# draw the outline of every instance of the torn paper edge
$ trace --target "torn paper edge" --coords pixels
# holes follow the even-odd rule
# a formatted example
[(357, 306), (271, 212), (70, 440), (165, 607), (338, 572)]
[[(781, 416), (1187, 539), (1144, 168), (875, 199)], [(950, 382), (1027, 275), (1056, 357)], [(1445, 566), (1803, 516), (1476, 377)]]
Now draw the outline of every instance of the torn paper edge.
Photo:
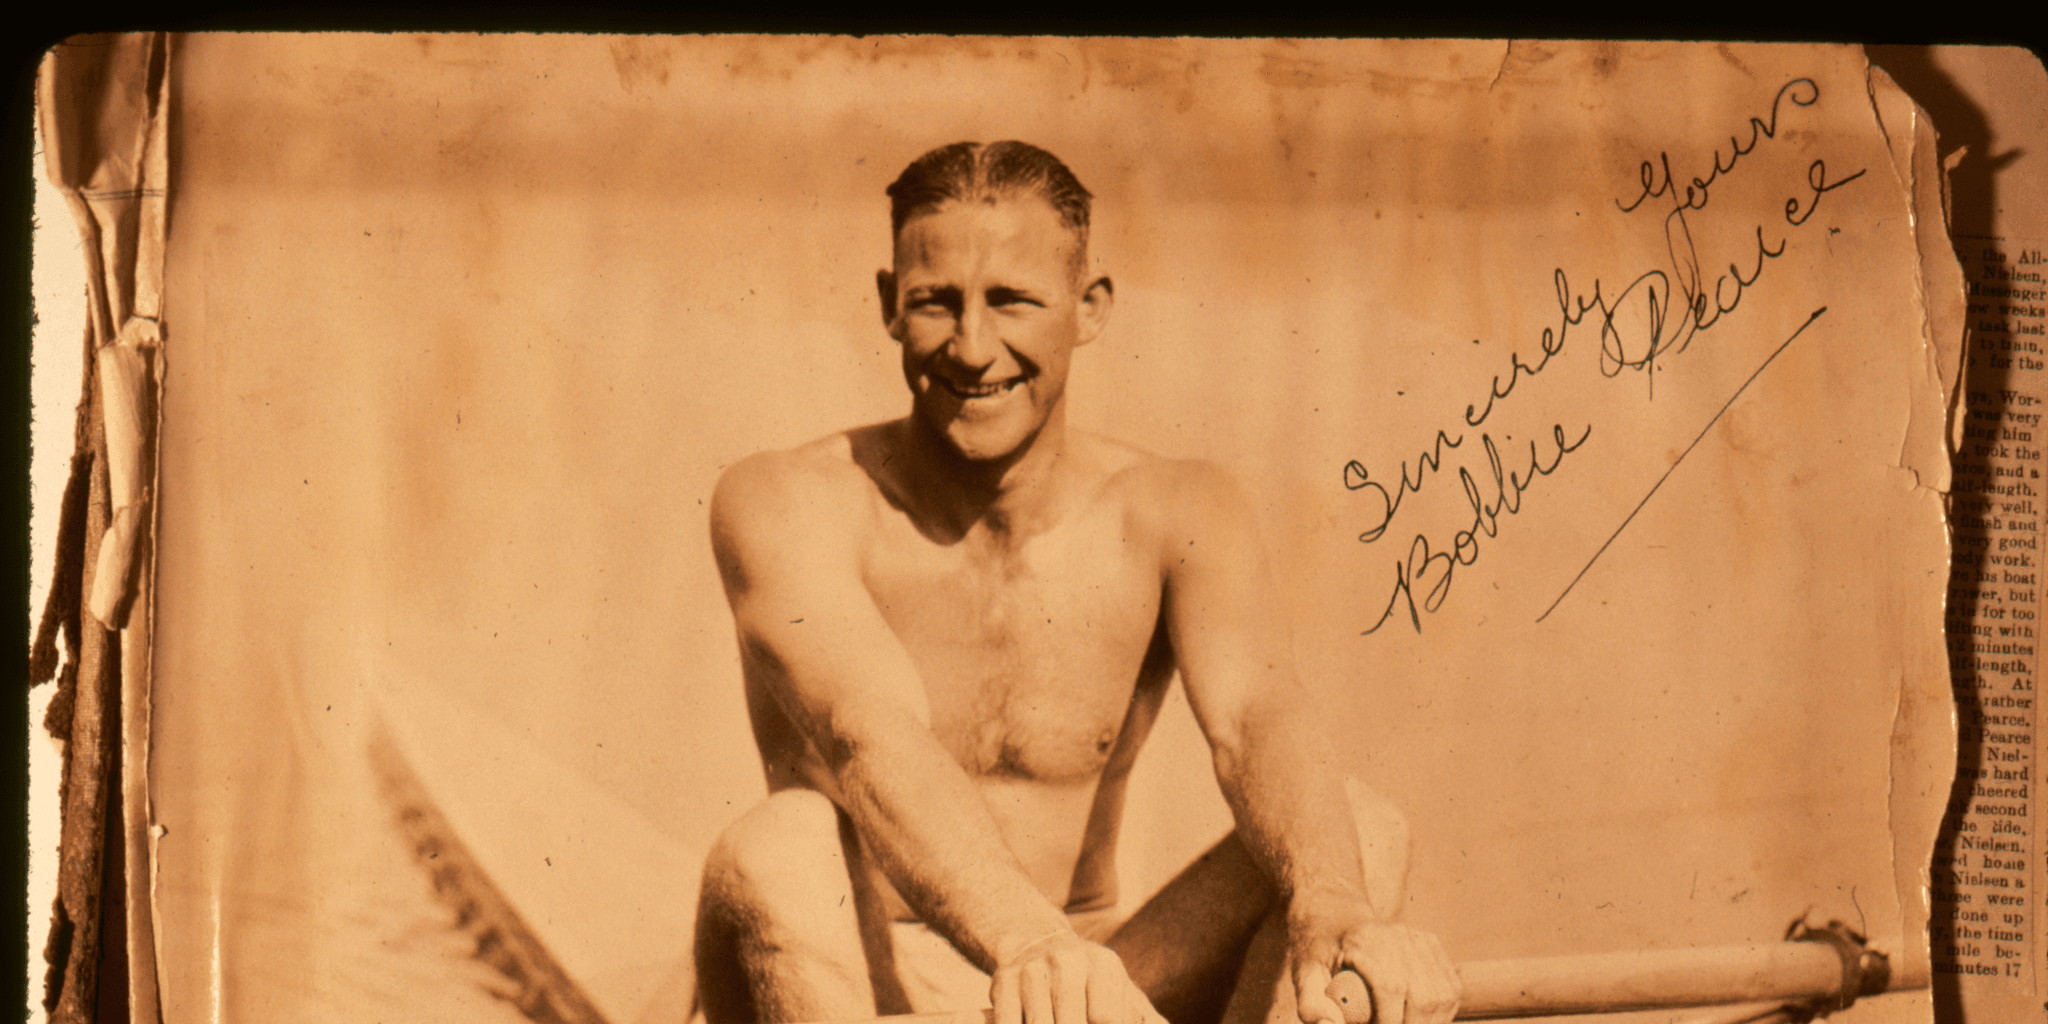
[[(1923, 110), (1880, 68), (1871, 64), (1866, 73), (1874, 121), (1889, 150), (1894, 177), (1902, 194), (1907, 195), (1909, 224), (1915, 239), (1920, 273), (1914, 284), (1922, 315), (1920, 325), (1924, 377), (1943, 397), (1943, 415), (1939, 423), (1928, 423), (1915, 403), (1908, 404), (1909, 419), (1901, 444), (1899, 466), (1915, 474), (1920, 487), (1946, 494), (1950, 490), (1953, 447), (1948, 438), (1961, 420), (1960, 393), (1962, 370), (1961, 271), (1948, 236), (1942, 201), (1945, 188), (1929, 196), (1926, 191), (1946, 177), (1934, 163), (1935, 133)], [(1952, 294), (1956, 303), (1952, 319), (1929, 299)]]
[[(124, 775), (124, 827), (129, 869), (126, 892), (128, 923), (130, 1021), (162, 1021), (157, 953), (160, 946), (157, 909), (158, 843), (164, 831), (154, 818), (152, 750), (156, 557), (161, 504), (150, 501), (143, 536), (148, 551), (140, 569), (136, 602), (141, 607), (129, 631), (135, 642), (133, 656), (124, 660), (124, 758), (141, 769)], [(170, 124), (175, 97), (172, 86), (177, 36), (162, 38), (162, 60), (146, 152), (148, 180), (158, 186), (155, 197), (142, 203), (135, 286), (137, 314), (157, 323), (161, 317), (168, 220)], [(158, 350), (152, 364), (153, 416), (150, 421), (150, 494), (161, 494), (162, 403), (165, 366), (161, 325), (155, 332)]]
[[(117, 750), (120, 761), (121, 836), (106, 836), (104, 819), (94, 825), (104, 859), (107, 842), (120, 841), (125, 870), (117, 885), (101, 871), (99, 897), (121, 899), (128, 967), (125, 979), (130, 1020), (153, 1022), (161, 1020), (156, 960), (154, 833), (151, 829), (149, 719), (156, 509), (151, 499), (158, 485), (157, 444), (160, 435), (161, 303), (168, 178), (169, 40), (160, 32), (125, 37), (150, 52), (115, 85), (141, 96), (142, 124), (121, 126), (140, 129), (140, 179), (126, 199), (135, 202), (135, 240), (126, 295), (109, 257), (120, 257), (123, 239), (107, 233), (97, 210), (75, 183), (62, 182), (51, 170), (65, 141), (47, 109), (54, 51), (40, 70), (37, 100), (48, 156), (44, 171), (72, 210), (86, 259), (92, 371), (85, 390), (97, 389), (107, 484), (108, 524), (101, 536), (83, 540), (98, 547), (91, 565), (79, 567), (91, 582), (82, 610), (114, 634), (120, 657), (120, 676), (108, 696), (119, 701), (119, 731), (99, 738), (103, 756)], [(104, 956), (104, 932), (97, 936), (86, 956)], [(97, 975), (94, 988), (103, 990), (109, 979)], [(71, 1002), (93, 997), (68, 993)]]
[[(1918, 488), (1946, 496), (1951, 488), (1951, 462), (1963, 418), (1962, 273), (1949, 238), (1946, 210), (1947, 168), (1938, 164), (1935, 132), (1925, 113), (1880, 67), (1867, 65), (1867, 82), (1873, 118), (1888, 147), (1894, 176), (1906, 196), (1920, 271), (1914, 285), (1921, 310), (1922, 372), (1919, 384), (1942, 396), (1943, 415), (1931, 420), (1909, 399), (1909, 419), (1901, 440), (1899, 467), (1913, 474)], [(1947, 679), (1918, 686), (1906, 671), (1895, 674), (1895, 707), (1888, 803), (1902, 935), (1919, 934), (1896, 965), (1902, 981), (1909, 975), (1925, 986), (1931, 977), (1931, 860), (1943, 821), (1942, 798), (1953, 783), (1957, 753), (1956, 714)], [(1924, 745), (1934, 724), (1927, 712), (1937, 706), (1944, 710), (1938, 765), (1930, 765)], [(1952, 550), (1952, 532), (1943, 500), (1944, 547)], [(1939, 606), (1945, 610), (1947, 598), (1944, 585)], [(1939, 619), (1932, 626), (1940, 634), (1945, 628)]]

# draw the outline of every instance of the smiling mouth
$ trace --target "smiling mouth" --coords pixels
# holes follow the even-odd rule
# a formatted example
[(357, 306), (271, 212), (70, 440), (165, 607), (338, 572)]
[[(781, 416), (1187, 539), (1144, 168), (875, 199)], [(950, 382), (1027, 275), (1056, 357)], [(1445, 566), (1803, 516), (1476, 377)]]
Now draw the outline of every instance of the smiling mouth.
[(1025, 382), (1023, 377), (1014, 377), (1007, 380), (974, 384), (962, 384), (941, 376), (934, 376), (933, 380), (950, 393), (964, 400), (996, 397), (1009, 393)]

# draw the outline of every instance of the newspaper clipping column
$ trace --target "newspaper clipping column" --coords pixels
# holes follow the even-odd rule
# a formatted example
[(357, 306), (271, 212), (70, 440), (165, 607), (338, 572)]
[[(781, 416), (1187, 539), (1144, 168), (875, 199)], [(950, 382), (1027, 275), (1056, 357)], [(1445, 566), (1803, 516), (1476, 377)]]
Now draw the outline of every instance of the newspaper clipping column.
[(1962, 757), (1952, 810), (1955, 824), (1933, 865), (1934, 955), (1941, 973), (2011, 978), (2035, 990), (2041, 963), (2035, 925), (2040, 916), (2041, 864), (2031, 823), (2033, 787), (2038, 783), (2036, 735), (2039, 630), (2041, 626), (2043, 413), (2048, 410), (2048, 319), (2044, 319), (2042, 249), (1987, 237), (1957, 238), (1968, 282), (1968, 333), (1972, 365), (1953, 509), (1955, 556), (1951, 577), (1949, 634)]
[(1940, 1024), (2048, 1020), (2048, 900), (2048, 845), (2041, 842), (2040, 646), (2044, 637), (2042, 511), (2048, 495), (2048, 421), (2048, 210), (2039, 202), (2048, 185), (2048, 74), (2034, 54), (2012, 47), (1876, 47), (1869, 54), (1925, 109), (1939, 135), (1939, 151), (1948, 169), (1949, 228), (1964, 278), (1966, 368), (1955, 454), (1951, 512), (1953, 551), (1946, 613), (1960, 753), (1950, 803), (1929, 872), (1935, 1016)]

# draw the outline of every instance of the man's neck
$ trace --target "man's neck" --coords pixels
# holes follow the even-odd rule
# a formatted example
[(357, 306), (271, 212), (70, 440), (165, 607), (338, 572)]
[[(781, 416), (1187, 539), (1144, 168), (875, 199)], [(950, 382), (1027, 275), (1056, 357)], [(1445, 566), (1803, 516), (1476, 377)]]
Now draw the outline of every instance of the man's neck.
[(1068, 466), (1063, 408), (1051, 414), (1039, 432), (1008, 458), (983, 461), (966, 459), (936, 431), (913, 415), (900, 423), (907, 464), (901, 478), (915, 498), (915, 513), (948, 536), (963, 537), (980, 529), (987, 531), (990, 540), (1000, 543), (1040, 533), (1057, 519), (1059, 500)]

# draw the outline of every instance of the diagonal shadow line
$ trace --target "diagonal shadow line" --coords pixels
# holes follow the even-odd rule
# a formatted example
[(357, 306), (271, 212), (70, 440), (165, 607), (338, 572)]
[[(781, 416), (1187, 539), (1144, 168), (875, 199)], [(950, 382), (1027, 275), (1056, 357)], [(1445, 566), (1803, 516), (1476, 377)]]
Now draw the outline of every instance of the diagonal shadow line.
[(1536, 621), (1540, 623), (1563, 601), (1662, 486), (1733, 405), (1783, 351), (1809, 326), (1827, 311), (1825, 306), (1813, 312), (1786, 340), (1777, 347), (1709, 420), (1699, 434), (1650, 489), (1642, 499), (1560, 594)]

